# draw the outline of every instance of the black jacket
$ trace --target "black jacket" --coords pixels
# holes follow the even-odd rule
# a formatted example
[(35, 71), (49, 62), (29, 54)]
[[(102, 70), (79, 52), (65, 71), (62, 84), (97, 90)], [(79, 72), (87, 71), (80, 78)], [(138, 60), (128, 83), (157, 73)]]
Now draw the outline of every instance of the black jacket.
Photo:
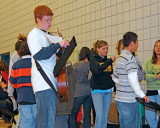
[(2, 91), (4, 90), (0, 87), (0, 100), (3, 100), (8, 99), (8, 93), (6, 91)]
[(91, 82), (91, 86), (92, 90), (97, 89), (99, 89), (104, 90), (109, 89), (115, 86), (114, 82), (113, 81), (111, 76), (113, 73), (112, 62), (113, 62), (111, 58), (109, 59), (108, 60), (107, 55), (105, 58), (101, 58), (98, 54), (95, 54), (91, 57), (90, 62), (90, 69), (92, 73), (91, 81), (89, 82)]

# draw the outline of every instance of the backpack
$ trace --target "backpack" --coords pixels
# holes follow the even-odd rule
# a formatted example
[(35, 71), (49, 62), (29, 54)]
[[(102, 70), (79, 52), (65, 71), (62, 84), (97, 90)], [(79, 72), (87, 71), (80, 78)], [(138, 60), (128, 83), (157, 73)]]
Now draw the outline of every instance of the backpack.
[(145, 72), (141, 66), (138, 66), (138, 73), (137, 71), (138, 77), (138, 81), (141, 82), (143, 80), (145, 80)]

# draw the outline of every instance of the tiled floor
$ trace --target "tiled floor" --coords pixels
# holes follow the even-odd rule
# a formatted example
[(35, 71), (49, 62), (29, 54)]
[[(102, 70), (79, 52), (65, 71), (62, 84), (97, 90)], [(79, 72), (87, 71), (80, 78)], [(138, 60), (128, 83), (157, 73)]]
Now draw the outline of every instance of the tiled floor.
[[(1, 120), (0, 121), (0, 128), (9, 128), (7, 127), (11, 125), (12, 124), (7, 124), (3, 122), (5, 121)], [(107, 128), (119, 128), (119, 125), (115, 124), (108, 124)], [(16, 118), (15, 119), (18, 124), (18, 121), (19, 115), (18, 115), (14, 117)], [(150, 127), (145, 125), (141, 128), (148, 128)], [(13, 123), (12, 128), (16, 128), (16, 125), (14, 124)], [(95, 127), (90, 127), (93, 128)]]
[(4, 123), (4, 120), (0, 120), (0, 128), (9, 128), (7, 127), (11, 126), (11, 122), (10, 124)]
[[(11, 126), (11, 122), (10, 124), (4, 123), (4, 120), (1, 119), (0, 122), (0, 128), (9, 128), (7, 127)], [(18, 121), (19, 115), (15, 116), (15, 119), (17, 123)], [(13, 123), (12, 128), (16, 128), (16, 125), (14, 124)]]
[[(19, 114), (16, 116), (15, 117), (16, 123), (18, 123)], [(16, 128), (16, 126), (17, 125), (13, 124), (12, 128)]]

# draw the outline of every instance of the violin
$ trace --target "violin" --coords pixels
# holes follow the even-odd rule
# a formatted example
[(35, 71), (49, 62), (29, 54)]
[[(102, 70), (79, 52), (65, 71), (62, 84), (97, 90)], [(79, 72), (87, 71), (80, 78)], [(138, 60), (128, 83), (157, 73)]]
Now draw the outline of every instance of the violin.
[[(67, 102), (68, 100), (68, 83), (67, 79), (68, 81), (66, 70), (66, 66), (63, 66), (62, 70), (60, 72), (57, 77), (58, 91), (59, 94), (63, 96), (63, 98), (59, 98), (59, 101), (62, 102)], [(58, 35), (61, 37), (62, 37), (62, 35), (59, 31), (59, 28), (57, 28), (57, 31), (56, 29)], [(56, 60), (58, 63), (59, 58), (58, 55), (56, 58), (58, 59)], [(64, 51), (63, 48), (62, 51)]]

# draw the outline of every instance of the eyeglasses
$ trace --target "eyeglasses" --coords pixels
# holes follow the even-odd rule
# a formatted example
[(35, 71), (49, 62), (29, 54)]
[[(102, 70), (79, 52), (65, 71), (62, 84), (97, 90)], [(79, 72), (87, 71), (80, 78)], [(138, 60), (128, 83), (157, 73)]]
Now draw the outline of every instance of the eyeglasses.
[(48, 18), (43, 20), (46, 22), (51, 22), (55, 19), (53, 18)]

